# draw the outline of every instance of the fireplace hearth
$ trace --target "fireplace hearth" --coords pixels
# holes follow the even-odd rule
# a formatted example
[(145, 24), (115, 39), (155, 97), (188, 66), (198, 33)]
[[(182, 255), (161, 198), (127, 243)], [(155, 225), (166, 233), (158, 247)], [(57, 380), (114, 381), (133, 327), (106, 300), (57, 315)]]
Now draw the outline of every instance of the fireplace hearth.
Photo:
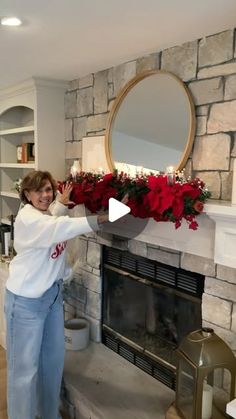
[(176, 365), (175, 350), (185, 335), (194, 330), (202, 328), (201, 305), (205, 279), (203, 275), (174, 267), (120, 250), (104, 246), (103, 251), (102, 276), (103, 280), (102, 317), (102, 342), (107, 346), (134, 364), (171, 388), (175, 390), (175, 375)]

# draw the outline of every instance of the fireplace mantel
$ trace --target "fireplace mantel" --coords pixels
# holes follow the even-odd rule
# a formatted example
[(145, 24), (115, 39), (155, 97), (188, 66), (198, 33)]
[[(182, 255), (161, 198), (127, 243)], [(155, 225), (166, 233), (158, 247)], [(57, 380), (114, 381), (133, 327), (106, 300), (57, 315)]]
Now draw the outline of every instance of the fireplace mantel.
[(139, 234), (139, 226), (140, 220), (128, 215), (116, 222), (107, 224), (103, 231), (127, 238), (133, 238), (136, 240), (147, 243), (151, 245), (160, 246), (187, 253), (212, 259), (216, 263), (230, 267), (236, 268), (236, 206), (231, 205), (231, 203), (215, 201), (205, 205), (205, 212), (198, 217), (197, 221), (199, 225), (198, 230), (194, 231), (189, 229), (187, 223), (183, 221), (182, 226), (176, 230), (174, 224), (169, 222), (156, 222), (152, 219), (149, 219), (144, 229)]
[(205, 206), (205, 210), (208, 215), (215, 223), (215, 229), (214, 252), (214, 261), (219, 264), (234, 268), (236, 268), (236, 254), (235, 250), (236, 246), (236, 206), (226, 202), (216, 202), (214, 203), (210, 203)]

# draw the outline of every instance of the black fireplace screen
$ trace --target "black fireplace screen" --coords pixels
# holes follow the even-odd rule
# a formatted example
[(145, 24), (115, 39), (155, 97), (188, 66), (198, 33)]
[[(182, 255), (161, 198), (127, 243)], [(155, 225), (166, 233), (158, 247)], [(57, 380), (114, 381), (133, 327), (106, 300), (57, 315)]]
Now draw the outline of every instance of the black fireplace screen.
[[(117, 352), (160, 380), (160, 369), (161, 371), (162, 381), (174, 389), (175, 357), (175, 349), (186, 334), (201, 327), (201, 300), (204, 287), (204, 276), (169, 266), (122, 251), (115, 249), (104, 247), (103, 260), (103, 342)], [(166, 370), (167, 378), (162, 371)]]

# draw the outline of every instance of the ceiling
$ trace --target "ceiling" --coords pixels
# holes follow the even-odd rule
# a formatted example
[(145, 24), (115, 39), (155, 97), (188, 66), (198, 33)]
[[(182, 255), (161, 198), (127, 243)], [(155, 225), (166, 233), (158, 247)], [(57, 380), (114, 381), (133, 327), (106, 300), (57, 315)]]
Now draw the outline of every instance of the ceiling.
[(17, 28), (0, 27), (0, 89), (22, 81), (33, 76), (66, 80), (71, 80), (124, 62), (144, 55), (228, 29), (235, 27), (236, 5), (236, 0), (0, 0), (0, 16), (16, 15), (23, 19), (24, 25)]

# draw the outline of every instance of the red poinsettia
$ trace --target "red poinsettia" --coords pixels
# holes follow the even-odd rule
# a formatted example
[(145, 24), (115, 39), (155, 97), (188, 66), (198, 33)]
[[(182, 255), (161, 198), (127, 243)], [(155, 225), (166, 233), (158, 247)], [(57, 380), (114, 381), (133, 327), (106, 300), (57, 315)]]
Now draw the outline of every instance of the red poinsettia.
[[(75, 180), (71, 178), (69, 180), (73, 182), (73, 189), (71, 195), (71, 199), (76, 205), (83, 203), (91, 212), (95, 213), (101, 210), (108, 208), (108, 202), (110, 198), (122, 199), (124, 195), (128, 194), (129, 198), (127, 204), (131, 209), (131, 214), (136, 217), (142, 218), (146, 218), (150, 217), (157, 221), (170, 221), (175, 224), (175, 228), (179, 228), (183, 218), (188, 224), (190, 229), (196, 230), (198, 226), (195, 217), (203, 211), (204, 203), (210, 194), (205, 188), (204, 182), (198, 178), (189, 180), (175, 180), (169, 185), (167, 176), (163, 175), (138, 176), (131, 178), (124, 173), (117, 174), (116, 172), (104, 175), (87, 173), (82, 172), (77, 175)], [(62, 190), (63, 182), (59, 182), (59, 190)]]
[(149, 176), (148, 179), (148, 187), (150, 191), (147, 195), (148, 195), (148, 198), (150, 206), (150, 210), (155, 212), (159, 214), (163, 214), (165, 210), (172, 206), (173, 201), (174, 197), (172, 193), (172, 189), (171, 185), (168, 184), (166, 176)]

